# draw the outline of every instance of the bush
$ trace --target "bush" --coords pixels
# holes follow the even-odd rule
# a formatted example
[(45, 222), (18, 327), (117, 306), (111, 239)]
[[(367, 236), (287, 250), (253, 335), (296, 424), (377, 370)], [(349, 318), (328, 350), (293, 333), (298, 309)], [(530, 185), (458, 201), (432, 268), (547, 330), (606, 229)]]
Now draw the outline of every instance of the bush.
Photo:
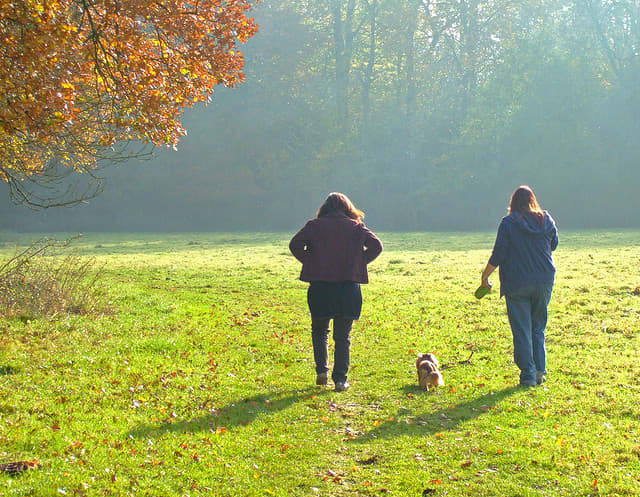
[(7, 317), (17, 317), (32, 318), (67, 313), (84, 314), (97, 310), (99, 302), (96, 285), (102, 274), (102, 268), (96, 268), (95, 258), (84, 258), (74, 255), (65, 255), (52, 253), (57, 250), (62, 253), (76, 237), (62, 242), (46, 238), (34, 242), (29, 247), (0, 265), (0, 315)]

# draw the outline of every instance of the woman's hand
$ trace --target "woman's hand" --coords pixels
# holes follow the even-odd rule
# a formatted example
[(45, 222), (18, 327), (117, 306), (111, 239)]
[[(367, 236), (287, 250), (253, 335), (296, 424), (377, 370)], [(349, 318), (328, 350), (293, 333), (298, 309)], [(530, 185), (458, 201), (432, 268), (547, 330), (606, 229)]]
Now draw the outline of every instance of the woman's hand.
[(493, 272), (496, 268), (496, 267), (489, 263), (488, 262), (482, 274), (481, 279), (481, 285), (486, 288), (491, 288), (491, 284), (488, 279), (489, 277)]

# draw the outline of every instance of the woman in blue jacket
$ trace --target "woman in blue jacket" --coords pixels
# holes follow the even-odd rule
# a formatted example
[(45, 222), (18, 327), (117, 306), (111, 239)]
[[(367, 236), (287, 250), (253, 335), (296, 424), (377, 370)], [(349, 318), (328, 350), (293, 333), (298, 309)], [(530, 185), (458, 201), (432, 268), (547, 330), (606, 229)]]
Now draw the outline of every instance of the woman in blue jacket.
[(527, 186), (519, 186), (512, 195), (508, 214), (500, 223), (492, 254), (482, 274), (482, 286), (491, 287), (488, 279), (496, 267), (500, 267), (499, 275), (501, 296), (505, 296), (507, 312), (513, 336), (514, 352), (514, 360), (520, 371), (520, 386), (535, 386), (545, 382), (546, 366), (545, 330), (547, 322), (547, 308), (550, 301), (555, 277), (555, 267), (552, 255), (558, 244), (558, 236), (555, 222), (548, 212), (542, 210), (532, 189)]

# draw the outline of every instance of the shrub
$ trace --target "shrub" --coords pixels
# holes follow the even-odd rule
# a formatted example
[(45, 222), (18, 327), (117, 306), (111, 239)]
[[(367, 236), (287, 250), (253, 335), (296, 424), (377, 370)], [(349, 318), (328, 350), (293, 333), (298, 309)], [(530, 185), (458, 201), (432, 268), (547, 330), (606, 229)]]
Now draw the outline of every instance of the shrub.
[(46, 238), (34, 242), (28, 247), (0, 265), (0, 315), (7, 317), (15, 317), (32, 318), (67, 313), (84, 314), (97, 310), (99, 301), (96, 285), (102, 274), (102, 268), (96, 268), (95, 258), (83, 258), (76, 255), (63, 255), (64, 251), (77, 236), (62, 242)]

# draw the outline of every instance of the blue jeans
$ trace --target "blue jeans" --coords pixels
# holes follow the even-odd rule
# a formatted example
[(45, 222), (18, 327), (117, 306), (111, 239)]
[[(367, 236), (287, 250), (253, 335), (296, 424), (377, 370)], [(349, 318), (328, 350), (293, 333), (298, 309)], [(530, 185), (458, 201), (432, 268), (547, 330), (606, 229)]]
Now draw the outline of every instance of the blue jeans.
[(548, 316), (547, 309), (552, 293), (553, 283), (544, 283), (527, 286), (514, 291), (505, 296), (508, 316), (513, 336), (514, 354), (514, 360), (520, 371), (520, 383), (524, 384), (535, 385), (537, 377), (546, 374), (546, 361), (545, 330)]

